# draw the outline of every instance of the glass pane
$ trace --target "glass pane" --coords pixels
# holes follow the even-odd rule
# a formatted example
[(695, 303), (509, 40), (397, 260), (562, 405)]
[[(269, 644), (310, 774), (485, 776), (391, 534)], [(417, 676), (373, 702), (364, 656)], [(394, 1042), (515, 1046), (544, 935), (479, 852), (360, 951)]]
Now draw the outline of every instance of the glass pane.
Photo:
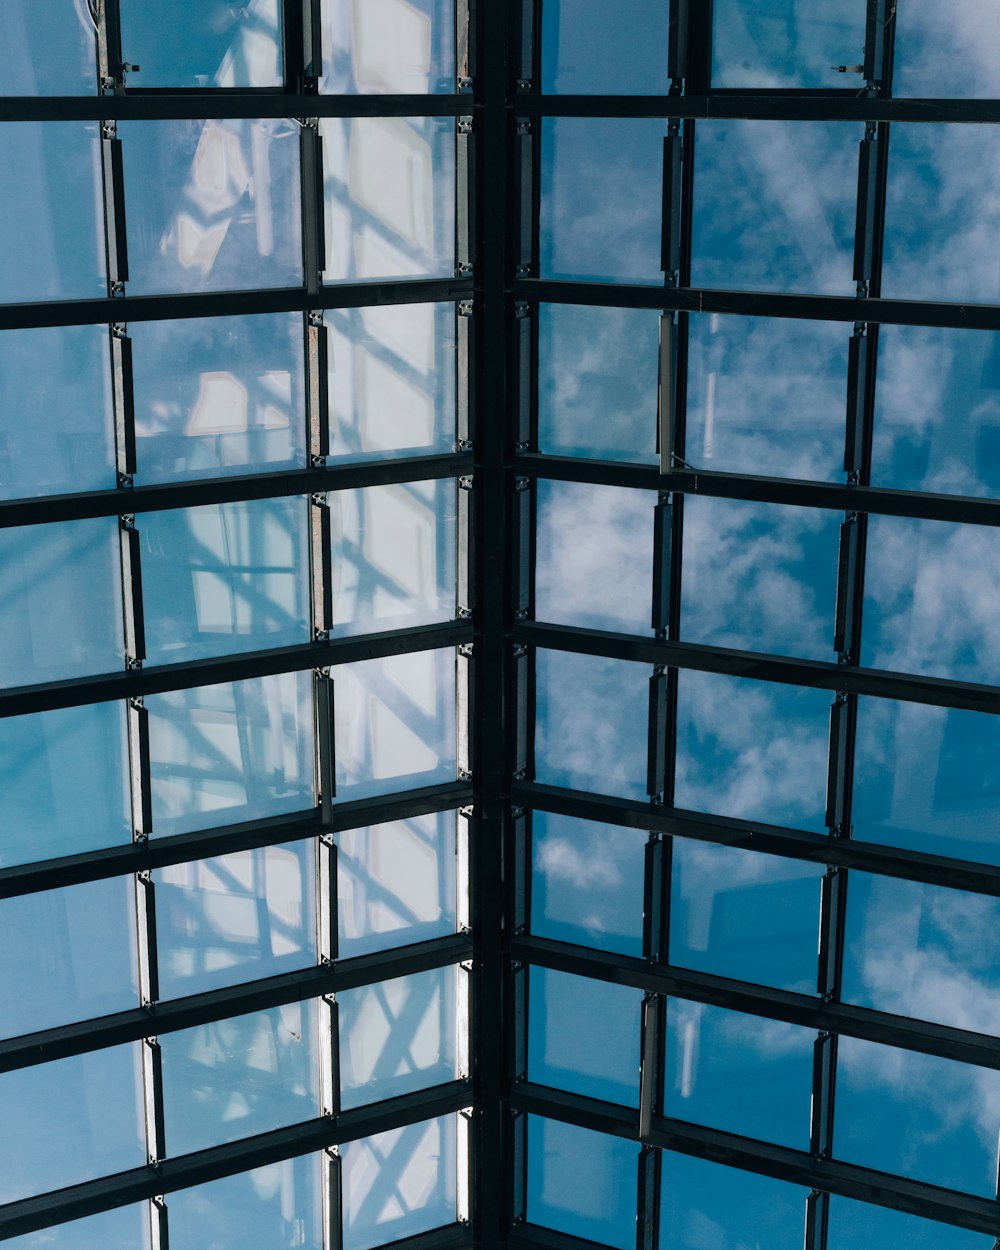
[(358, 118), (326, 118), (319, 122), (323, 145), (326, 206), (326, 281), (422, 276), (453, 276), (455, 263), (455, 120), (450, 118)]
[(345, 958), (452, 933), (456, 930), (456, 832), (457, 812), (443, 812), (343, 832), (337, 835), (339, 956)]
[(154, 834), (169, 835), (311, 809), (314, 804), (313, 777), (313, 708), (311, 675), (294, 673), (146, 697), (149, 718)]
[(690, 671), (680, 671), (678, 681), (677, 773), (675, 791), (676, 806), (720, 815), (824, 831), (831, 694), (826, 692)]
[(4, 899), (0, 907), (0, 1000), (4, 1004), (0, 1035), (15, 1036), (139, 1006), (135, 934), (134, 889), (132, 877), (116, 878)]
[(642, 955), (643, 893), (646, 835), (645, 831), (598, 824), (535, 810), (531, 816), (533, 855), (531, 873), (531, 930), (536, 935), (636, 956)]
[(455, 651), (447, 649), (376, 659), (342, 666), (335, 671), (336, 707), (335, 718), (337, 798), (352, 799), (455, 780), (456, 760)]
[(540, 967), (531, 967), (529, 985), (528, 1081), (634, 1107), (639, 1106), (639, 1077), (642, 992), (632, 988), (550, 970)]
[(0, 1201), (9, 1202), (144, 1165), (147, 1161), (141, 1107), (141, 1071), (137, 1045), (116, 1047), (0, 1074), (0, 1124), (30, 1126), (30, 1132), (0, 1132)]
[(908, 0), (895, 21), (892, 93), (897, 96), (961, 98), (995, 98), (1000, 96), (1000, 69), (992, 27), (997, 14), (993, 0), (953, 0), (945, 7), (933, 0)]
[(893, 127), (889, 154), (883, 266), (881, 294), (885, 297), (936, 300), (958, 299), (994, 303), (1000, 298), (1000, 280), (992, 240), (1000, 226), (1000, 136), (990, 127), (951, 125), (926, 126), (901, 124)]
[(998, 1131), (1000, 1127), (1000, 1072), (842, 1036), (838, 1046), (834, 1152), (837, 1158), (958, 1190), (995, 1196), (996, 1187)]
[(329, 355), (330, 452), (333, 457), (346, 460), (378, 458), (404, 452), (428, 454), (453, 450), (456, 432), (456, 316), (454, 304), (415, 304), (328, 311)]
[(299, 126), (291, 119), (136, 121), (118, 125), (124, 148), (126, 213), (129, 224), (129, 294), (176, 293), (301, 285), (299, 178)]
[(688, 641), (725, 647), (822, 659), (833, 659), (833, 628), (836, 604), (840, 527), (844, 515), (817, 509), (688, 496), (684, 505), (682, 636)]
[(774, 0), (763, 4), (750, 0), (715, 0), (712, 30), (712, 87), (777, 88), (858, 88), (862, 78), (839, 73), (836, 66), (864, 61), (866, 11), (863, 0)]
[(952, 709), (859, 698), (852, 818), (856, 838), (991, 863), (1000, 863), (1000, 845), (997, 841), (995, 823), (1000, 795), (1000, 717)]
[(339, 993), (340, 1081), (342, 1105), (347, 1108), (398, 1096), (458, 1079), (458, 1031), (457, 1012), (458, 976), (468, 975), (452, 966), (395, 979)]
[(148, 1204), (142, 1203), (108, 1211), (12, 1239), (6, 1242), (7, 1250), (150, 1250), (150, 1221)]
[(318, 87), (322, 93), (385, 93), (418, 94), (455, 91), (455, 24), (454, 0), (441, 3), (434, 0), (321, 0), (323, 73)]
[(820, 884), (825, 867), (737, 848), (673, 838), (672, 847), (670, 927), (670, 961), (674, 964), (718, 975), (805, 993), (817, 992), (817, 937), (820, 907)]
[(667, 71), (669, 9), (658, 0), (625, 0), (611, 7), (603, 0), (546, 0), (542, 7), (542, 91), (569, 94), (665, 94), (670, 84)]
[(660, 1247), (664, 1250), (745, 1250), (803, 1250), (807, 1190), (784, 1182), (666, 1151), (663, 1156)]
[(457, 1214), (457, 1127), (455, 1117), (449, 1116), (401, 1128), (342, 1145), (343, 1250), (364, 1250), (455, 1222)]
[(854, 295), (853, 261), (859, 129), (837, 122), (713, 120), (698, 125), (695, 158), (692, 281), (694, 285), (740, 290), (805, 291), (827, 294)]
[(625, 1250), (632, 1250), (635, 1244), (635, 1226), (638, 1148), (635, 1143), (568, 1124), (530, 1116), (528, 1122), (527, 1221)]
[(137, 481), (145, 483), (305, 466), (304, 344), (302, 318), (295, 314), (132, 323), (128, 330), (132, 340), (138, 470)]
[(685, 458), (696, 466), (711, 470), (839, 481), (843, 474), (846, 387), (849, 328), (835, 323), (713, 315), (690, 315)]
[(132, 64), (131, 87), (269, 87), (282, 85), (282, 24), (280, 0), (252, 0), (240, 6), (221, 0), (176, 0), (166, 9), (156, 0), (121, 0), (122, 47), (124, 58)]
[(687, 1121), (804, 1150), (809, 1146), (811, 1092), (815, 1033), (793, 1025), (672, 998), (667, 1002), (666, 1073), (663, 1114)]
[(995, 609), (995, 587), (1000, 584), (1000, 544), (989, 528), (920, 520), (875, 516), (869, 517), (864, 603), (863, 665), (975, 682), (1000, 682), (1000, 618)]
[(538, 306), (538, 418), (540, 451), (553, 454), (656, 463), (657, 385), (659, 337), (659, 316), (647, 310), (544, 304)]
[(431, 624), (454, 618), (456, 606), (457, 483), (452, 479), (383, 485), (328, 493), (328, 502), (331, 509), (333, 624), (337, 635)]
[(909, 1250), (994, 1250), (995, 1241), (993, 1237), (900, 1212), (836, 1196), (831, 1196), (827, 1245), (828, 1250), (870, 1250), (874, 1246), (904, 1246)]
[[(32, 122), (6, 123), (0, 128), (0, 168), (18, 172), (7, 179), (0, 207), (0, 303), (98, 297), (107, 295), (103, 234), (103, 203), (99, 123), (62, 121), (57, 123)], [(48, 49), (48, 40), (34, 46)]]
[(125, 705), (118, 703), (103, 703), (0, 719), (0, 866), (6, 867), (132, 841), (132, 823)]
[(151, 663), (169, 663), (309, 642), (310, 638), (306, 500), (294, 497), (231, 503), (141, 515), (137, 522), (142, 548), (142, 574), (147, 654)]
[(656, 119), (629, 120), (566, 118), (541, 119), (540, 273), (544, 277), (655, 283), (662, 281), (661, 254), (662, 164), (664, 121)]
[(101, 325), (5, 331), (0, 336), (0, 497), (13, 498), (87, 490), (112, 489), (116, 486), (114, 441), (110, 389), (110, 359), (107, 329)]
[(0, 651), (0, 685), (16, 686), (79, 677), (122, 669), (124, 658), (124, 639), (121, 614), (120, 553), (117, 519), (98, 518), (36, 526), (11, 528), (0, 530), (0, 636), (5, 641)]
[(871, 478), (875, 484), (904, 489), (972, 495), (1000, 495), (1000, 334), (929, 327), (883, 325), (879, 328), (876, 406)]
[(316, 963), (315, 874), (314, 842), (304, 841), (240, 852), (221, 857), (167, 867), (154, 872), (160, 997), (178, 997), (250, 980), (273, 976)]
[(304, 1002), (219, 1021), (161, 1037), (166, 1145), (171, 1157), (315, 1118), (319, 1113), (316, 1012), (313, 1002)]
[(649, 687), (650, 666), (635, 663), (566, 652), (540, 650), (536, 651), (536, 704), (535, 753), (537, 780), (553, 785), (644, 800), (646, 796)]
[(0, 95), (25, 96), (52, 95), (94, 95), (97, 90), (97, 60), (95, 26), (87, 7), (62, 0), (7, 0), (4, 9), (5, 54), (0, 70)]

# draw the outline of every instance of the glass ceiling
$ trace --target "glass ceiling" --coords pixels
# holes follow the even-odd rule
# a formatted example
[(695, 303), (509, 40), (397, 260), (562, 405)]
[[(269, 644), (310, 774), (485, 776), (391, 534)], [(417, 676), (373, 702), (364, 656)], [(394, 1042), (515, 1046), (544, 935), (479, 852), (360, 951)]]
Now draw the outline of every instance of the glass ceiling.
[(999, 1245), (1000, 842), (1000, 273), (997, 256), (1000, 61), (992, 3), (918, 0), (505, 0), (184, 0), (10, 0), (0, 81), (0, 161), (14, 171), (0, 205), (0, 1239), (21, 1250), (800, 1250), (994, 1250)]

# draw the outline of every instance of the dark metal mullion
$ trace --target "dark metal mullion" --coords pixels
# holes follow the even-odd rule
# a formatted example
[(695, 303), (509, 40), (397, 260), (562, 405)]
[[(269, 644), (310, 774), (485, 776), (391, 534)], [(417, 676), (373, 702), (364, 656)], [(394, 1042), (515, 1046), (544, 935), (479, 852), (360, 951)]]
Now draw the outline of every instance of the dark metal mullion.
[[(284, 91), (288, 94), (300, 94), (306, 92), (306, 32), (308, 0), (281, 0), (282, 34), (282, 70)], [(311, 90), (315, 91), (315, 80)]]
[(120, 94), (124, 88), (124, 71), (121, 34), (120, 7), (119, 0), (97, 0), (97, 42), (99, 89), (106, 94)]

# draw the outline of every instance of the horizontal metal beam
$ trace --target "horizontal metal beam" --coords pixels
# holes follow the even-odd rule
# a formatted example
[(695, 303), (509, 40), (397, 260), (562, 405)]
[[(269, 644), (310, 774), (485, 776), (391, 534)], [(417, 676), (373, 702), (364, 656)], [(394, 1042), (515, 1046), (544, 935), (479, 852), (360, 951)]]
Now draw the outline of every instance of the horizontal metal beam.
[(310, 669), (461, 645), (473, 639), (472, 621), (463, 620), (434, 625), (351, 636), (184, 663), (158, 666), (0, 690), (0, 717), (129, 698)]
[(581, 1238), (531, 1223), (517, 1225), (509, 1234), (506, 1243), (510, 1250), (615, 1250), (605, 1244)]
[(1000, 715), (1000, 688), (996, 687), (825, 662), (765, 654), (560, 625), (524, 621), (514, 624), (514, 641), (531, 646), (733, 676), (810, 688), (853, 693)]
[(281, 91), (237, 89), (158, 91), (132, 89), (121, 95), (0, 97), (0, 122), (51, 121), (116, 121), (251, 118), (377, 117), (457, 116), (472, 111), (473, 101), (470, 95), (438, 94), (289, 94)]
[(936, 494), (865, 486), (681, 468), (662, 475), (657, 466), (583, 458), (524, 453), (514, 458), (514, 473), (549, 480), (581, 482), (719, 498), (772, 503), (853, 512), (993, 526), (1000, 526), (1000, 499)]
[(0, 1241), (23, 1235), (57, 1224), (149, 1199), (398, 1128), (456, 1112), (474, 1103), (470, 1087), (462, 1080), (343, 1112), (338, 1117), (320, 1118), (234, 1142), (0, 1206)]
[(442, 1226), (424, 1233), (387, 1243), (384, 1250), (473, 1250), (474, 1240), (470, 1226), (463, 1223), (457, 1223)]

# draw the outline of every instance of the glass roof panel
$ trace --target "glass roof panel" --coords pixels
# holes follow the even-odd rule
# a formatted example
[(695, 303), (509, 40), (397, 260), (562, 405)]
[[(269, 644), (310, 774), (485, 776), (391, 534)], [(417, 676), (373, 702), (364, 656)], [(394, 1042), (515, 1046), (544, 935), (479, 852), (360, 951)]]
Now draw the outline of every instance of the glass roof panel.
[(932, 0), (909, 0), (898, 12), (894, 40), (893, 94), (899, 96), (962, 98), (995, 98), (1000, 96), (1000, 69), (993, 26), (997, 12), (991, 0), (953, 0), (945, 7)]
[[(787, 88), (856, 87), (861, 79), (854, 76), (854, 64), (864, 60), (866, 10), (864, 0), (766, 0), (765, 4), (750, 0), (715, 0), (713, 14), (712, 87)], [(850, 65), (852, 77), (838, 72), (838, 65)]]
[(455, 0), (350, 0), (321, 0), (323, 72), (318, 86), (322, 93), (386, 93), (419, 94), (455, 91)]
[(905, 1213), (831, 1195), (827, 1250), (869, 1250), (873, 1246), (906, 1246), (908, 1250), (992, 1250), (996, 1241), (993, 1237)]
[(675, 1250), (679, 1245), (691, 1250), (716, 1250), (720, 1247), (765, 1247), (769, 1250), (801, 1250), (803, 1245), (807, 1190), (769, 1177), (761, 1176), (672, 1152), (663, 1152), (660, 1250)]
[(669, 9), (657, 0), (626, 0), (611, 7), (602, 0), (545, 0), (542, 9), (541, 61), (542, 91), (566, 94), (659, 94), (667, 92), (670, 84), (667, 71)]
[(148, 1204), (142, 1203), (115, 1209), (11, 1239), (6, 1244), (9, 1250), (150, 1250), (150, 1226)]
[(251, 0), (238, 6), (225, 0), (175, 0), (167, 9), (155, 0), (120, 0), (123, 57), (132, 64), (130, 85), (138, 87), (276, 87), (282, 84), (282, 17), (280, 0)]
[(97, 89), (97, 57), (95, 24), (86, 0), (7, 0), (4, 11), (5, 54), (0, 69), (0, 96), (93, 95)]

